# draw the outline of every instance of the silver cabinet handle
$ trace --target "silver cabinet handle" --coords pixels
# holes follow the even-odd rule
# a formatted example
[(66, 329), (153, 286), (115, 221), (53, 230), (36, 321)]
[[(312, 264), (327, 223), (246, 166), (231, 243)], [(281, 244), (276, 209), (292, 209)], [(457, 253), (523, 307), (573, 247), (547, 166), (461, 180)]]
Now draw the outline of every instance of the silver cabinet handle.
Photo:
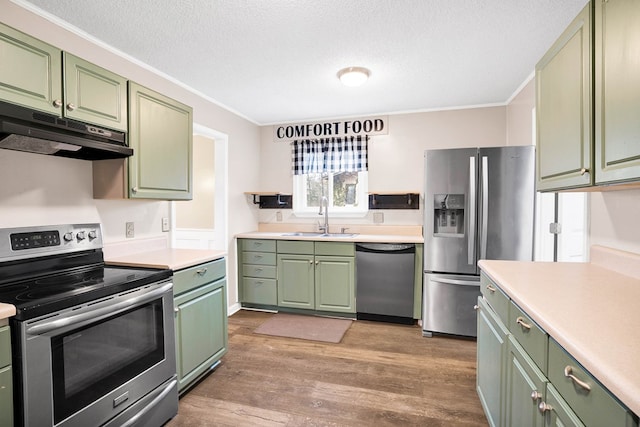
[(60, 99), (57, 99), (53, 101), (53, 106), (57, 108), (61, 107), (63, 103), (62, 102)]
[(254, 258), (259, 259), (263, 258), (263, 256), (258, 254), (256, 254), (255, 253)]
[(518, 324), (524, 328), (528, 330), (531, 329), (531, 325), (526, 323), (524, 318), (520, 316), (516, 320), (516, 324)]
[(583, 175), (587, 174), (588, 172), (589, 174), (589, 169), (587, 168), (581, 168), (580, 170), (580, 174)]
[(263, 270), (263, 268), (255, 268), (255, 272), (262, 272)]
[(175, 313), (179, 313), (180, 309), (177, 307), (175, 307), (174, 310)]
[(138, 189), (137, 187), (133, 187), (132, 189), (132, 193), (137, 193)]
[(70, 111), (72, 111), (76, 109), (76, 108), (75, 104), (71, 103), (70, 103), (68, 104), (67, 105), (67, 109)]
[(488, 290), (492, 293), (496, 292), (496, 288), (490, 285), (487, 285), (486, 288)]
[(581, 380), (572, 374), (572, 367), (568, 365), (564, 369), (564, 375), (565, 377), (570, 379), (576, 384), (584, 389), (588, 392), (592, 389), (591, 388), (589, 384)]
[(534, 390), (533, 392), (532, 390), (531, 396), (530, 396), (533, 401), (536, 402), (539, 400), (541, 400), (543, 396), (542, 395), (541, 393), (536, 390)]
[(309, 260), (309, 264), (312, 265), (313, 264), (313, 260)]
[(553, 410), (553, 407), (550, 405), (544, 402), (541, 402), (538, 406), (539, 411), (541, 414), (545, 414), (545, 413)]
[(204, 269), (200, 269), (195, 272), (200, 276), (204, 276), (207, 272), (208, 269), (206, 268), (202, 268)]

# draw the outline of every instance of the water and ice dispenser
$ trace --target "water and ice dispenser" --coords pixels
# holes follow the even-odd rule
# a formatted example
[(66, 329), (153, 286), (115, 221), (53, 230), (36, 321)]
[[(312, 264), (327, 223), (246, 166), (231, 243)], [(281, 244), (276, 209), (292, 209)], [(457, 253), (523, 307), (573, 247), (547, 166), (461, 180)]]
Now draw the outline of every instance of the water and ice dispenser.
[(441, 237), (464, 237), (465, 198), (465, 194), (434, 194), (434, 235)]

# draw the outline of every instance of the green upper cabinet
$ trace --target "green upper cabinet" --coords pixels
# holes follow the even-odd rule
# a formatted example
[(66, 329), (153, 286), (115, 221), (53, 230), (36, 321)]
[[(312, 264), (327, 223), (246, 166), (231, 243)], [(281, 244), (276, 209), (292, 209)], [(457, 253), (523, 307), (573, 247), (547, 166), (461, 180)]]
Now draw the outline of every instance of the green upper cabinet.
[(64, 70), (64, 115), (67, 117), (127, 132), (127, 79), (65, 52), (63, 56)]
[(121, 131), (127, 131), (127, 80), (118, 75), (4, 25), (0, 23), (0, 99), (13, 103), (61, 116)]
[(589, 4), (582, 11), (539, 62), (536, 67), (537, 171), (537, 190), (544, 191), (588, 186), (593, 183), (592, 164), (592, 90), (591, 61), (592, 53), (591, 30), (591, 5)]
[(193, 129), (192, 108), (138, 84), (129, 82), (129, 142), (135, 153), (129, 158), (128, 171), (129, 181), (128, 192), (130, 198), (151, 198), (169, 200), (192, 200), (192, 139)]
[(638, 62), (638, 53), (640, 46), (640, 3), (632, 0), (596, 0), (595, 14), (595, 149), (596, 183), (602, 184), (640, 179), (640, 103), (640, 62)]
[(62, 99), (62, 57), (61, 50), (57, 48), (0, 23), (0, 96), (2, 100), (58, 115), (61, 115)]

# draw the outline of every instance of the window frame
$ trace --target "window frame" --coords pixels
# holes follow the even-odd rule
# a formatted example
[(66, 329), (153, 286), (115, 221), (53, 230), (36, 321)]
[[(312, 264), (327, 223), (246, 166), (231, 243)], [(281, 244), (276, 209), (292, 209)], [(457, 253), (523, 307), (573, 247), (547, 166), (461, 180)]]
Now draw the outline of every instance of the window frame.
[[(332, 172), (328, 172), (330, 178), (328, 188), (327, 195), (329, 202), (329, 216), (336, 218), (358, 218), (365, 217), (368, 212), (368, 171), (358, 171), (358, 184), (356, 194), (356, 200), (361, 201), (358, 206), (344, 207), (338, 207), (333, 205), (333, 180), (331, 178), (335, 174)], [(309, 174), (301, 174), (297, 175), (293, 175), (293, 214), (298, 217), (318, 217), (319, 213), (319, 207), (312, 207), (306, 206), (307, 194), (307, 178)], [(341, 172), (334, 172), (336, 174)]]

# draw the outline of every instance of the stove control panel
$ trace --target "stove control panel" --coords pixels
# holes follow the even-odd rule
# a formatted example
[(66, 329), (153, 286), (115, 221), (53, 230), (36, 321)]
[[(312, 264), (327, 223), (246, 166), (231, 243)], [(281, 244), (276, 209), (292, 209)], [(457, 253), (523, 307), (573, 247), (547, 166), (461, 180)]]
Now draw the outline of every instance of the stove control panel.
[(26, 258), (38, 256), (102, 248), (101, 229), (100, 224), (81, 224), (77, 225), (62, 225), (27, 227), (8, 229), (0, 229), (0, 261), (4, 260)]

